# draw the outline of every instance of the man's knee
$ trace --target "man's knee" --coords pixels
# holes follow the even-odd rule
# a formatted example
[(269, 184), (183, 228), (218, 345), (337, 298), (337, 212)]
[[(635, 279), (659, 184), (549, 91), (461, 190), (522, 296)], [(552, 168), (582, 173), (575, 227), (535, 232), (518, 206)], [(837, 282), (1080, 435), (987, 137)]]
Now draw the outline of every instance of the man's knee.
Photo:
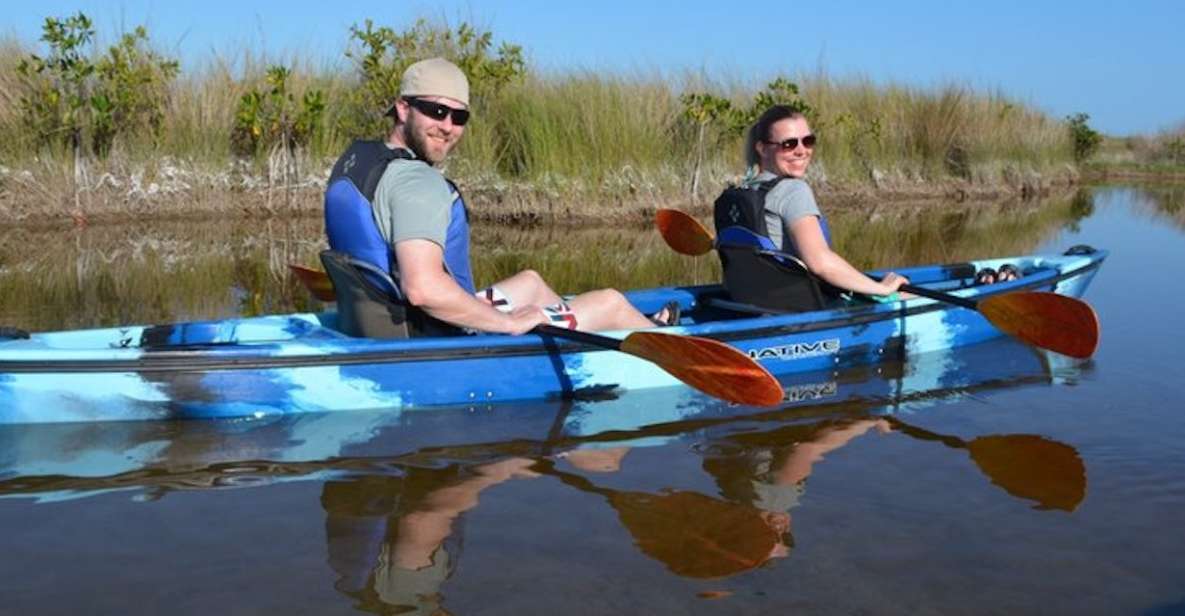
[(532, 269), (523, 269), (516, 275), (525, 281), (535, 285), (540, 285), (544, 283), (542, 276), (536, 271)]
[(624, 309), (630, 305), (629, 302), (621, 292), (610, 288), (601, 289), (591, 292), (594, 296), (598, 304), (617, 310)]

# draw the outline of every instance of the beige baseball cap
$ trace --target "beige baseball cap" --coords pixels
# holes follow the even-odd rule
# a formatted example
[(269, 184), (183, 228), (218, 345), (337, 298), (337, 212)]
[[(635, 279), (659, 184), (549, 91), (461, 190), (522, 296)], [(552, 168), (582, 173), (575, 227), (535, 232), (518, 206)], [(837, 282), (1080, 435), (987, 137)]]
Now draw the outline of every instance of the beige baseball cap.
[[(401, 80), (399, 97), (428, 96), (445, 96), (469, 105), (469, 85), (466, 76), (455, 64), (443, 58), (437, 57), (415, 62), (406, 69)], [(385, 115), (393, 116), (395, 107), (393, 103)]]

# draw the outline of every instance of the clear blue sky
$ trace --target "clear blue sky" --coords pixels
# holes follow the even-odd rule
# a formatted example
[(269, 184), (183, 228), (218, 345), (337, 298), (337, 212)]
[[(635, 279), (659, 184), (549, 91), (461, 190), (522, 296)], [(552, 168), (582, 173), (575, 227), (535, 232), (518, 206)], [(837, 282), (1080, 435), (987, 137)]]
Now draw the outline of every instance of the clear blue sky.
[(539, 0), (326, 2), (322, 0), (255, 1), (249, 0), (42, 0), (35, 2), (6, 2), (0, 22), (0, 33), (12, 34), (32, 45), (46, 16), (65, 16), (81, 10), (93, 18), (100, 33), (109, 42), (113, 34), (144, 23), (156, 43), (192, 66), (216, 51), (228, 52), (249, 47), (280, 56), (291, 54), (337, 61), (346, 45), (349, 26), (367, 19), (402, 30), (420, 17), (468, 20), (493, 31), (496, 38), (523, 45), (535, 66), (563, 69), (570, 67), (621, 70), (705, 70), (714, 75), (735, 75), (744, 83), (823, 69), (834, 78), (860, 74), (876, 81), (929, 86), (953, 81), (984, 90), (999, 90), (1060, 117), (1079, 110), (1090, 114), (1093, 127), (1113, 135), (1153, 132), (1185, 124), (1185, 0), (1074, 1), (782, 2), (605, 0), (575, 3)]

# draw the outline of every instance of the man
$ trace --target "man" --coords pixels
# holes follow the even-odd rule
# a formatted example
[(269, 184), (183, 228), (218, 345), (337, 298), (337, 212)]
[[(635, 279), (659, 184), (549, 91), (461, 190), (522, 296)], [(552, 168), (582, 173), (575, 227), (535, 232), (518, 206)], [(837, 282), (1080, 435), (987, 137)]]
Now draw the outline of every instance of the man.
[[(437, 320), (462, 329), (522, 335), (539, 324), (551, 324), (584, 330), (651, 328), (657, 323), (637, 311), (620, 292), (610, 289), (596, 290), (564, 301), (535, 271), (525, 270), (480, 291), (475, 290), (469, 263), (469, 232), (465, 205), (454, 185), (437, 169), (462, 137), (470, 116), (468, 80), (459, 68), (443, 58), (433, 58), (414, 63), (404, 72), (398, 98), (386, 113), (395, 120), (385, 144), (394, 154), (379, 179), (372, 200), (374, 221), (383, 240), (392, 248), (390, 267), (406, 303)], [(675, 306), (655, 315), (664, 323), (677, 320)], [(332, 246), (335, 233), (326, 219)], [(327, 211), (331, 195), (327, 192)]]

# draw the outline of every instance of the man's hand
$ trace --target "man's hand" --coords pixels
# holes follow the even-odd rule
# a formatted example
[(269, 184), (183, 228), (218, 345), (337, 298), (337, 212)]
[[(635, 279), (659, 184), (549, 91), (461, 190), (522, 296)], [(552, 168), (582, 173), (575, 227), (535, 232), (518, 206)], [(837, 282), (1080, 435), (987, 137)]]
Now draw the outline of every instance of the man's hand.
[(537, 306), (530, 305), (517, 307), (511, 312), (506, 314), (510, 324), (510, 328), (506, 333), (514, 335), (520, 335), (529, 332), (537, 325), (543, 324), (547, 324), (551, 321), (544, 312)]

